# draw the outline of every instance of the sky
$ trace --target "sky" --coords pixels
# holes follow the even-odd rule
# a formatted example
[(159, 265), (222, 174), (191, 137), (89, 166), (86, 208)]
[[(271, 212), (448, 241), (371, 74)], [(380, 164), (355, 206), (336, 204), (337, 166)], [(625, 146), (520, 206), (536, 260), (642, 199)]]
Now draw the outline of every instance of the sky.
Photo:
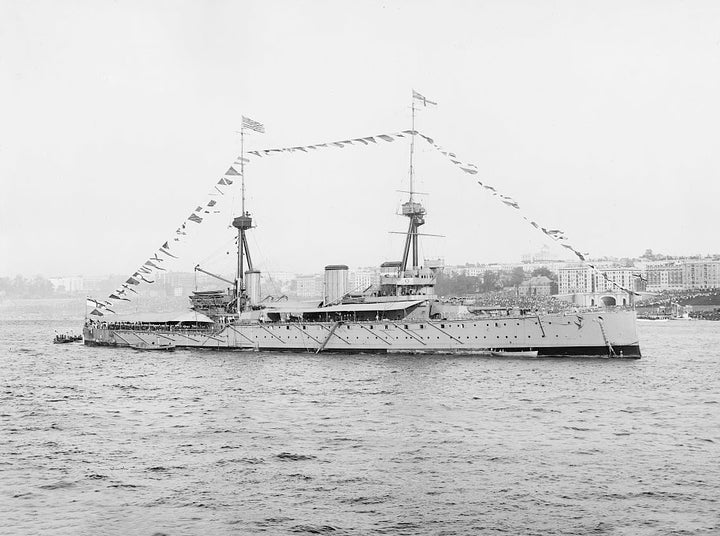
[[(130, 274), (169, 239), (178, 258), (165, 266), (184, 271), (199, 263), (207, 269), (225, 272), (233, 266), (233, 235), (227, 224), (239, 210), (239, 180), (218, 201), (219, 214), (210, 215), (179, 242), (172, 241), (178, 228), (240, 153), (240, 127), (243, 114), (264, 124), (267, 133), (246, 135), (245, 150), (303, 145), (395, 132), (410, 128), (412, 88), (439, 104), (418, 110), (416, 128), (479, 169), (475, 178), (462, 172), (426, 143), (417, 141), (416, 186), (429, 212), (423, 232), (440, 235), (421, 240), (424, 258), (444, 257), (446, 263), (519, 261), (521, 254), (554, 244), (477, 184), (477, 178), (515, 199), (528, 217), (549, 228), (562, 229), (577, 248), (594, 256), (637, 256), (647, 249), (679, 256), (720, 252), (716, 218), (720, 193), (720, 3), (672, 1), (385, 1), (29, 1), (0, 2), (0, 276)], [(257, 225), (249, 242), (256, 265), (265, 271), (320, 272), (327, 263), (369, 266), (400, 257), (406, 221), (397, 212), (408, 187), (409, 144), (399, 139), (392, 143), (275, 156), (249, 162), (246, 171), (248, 205)]]

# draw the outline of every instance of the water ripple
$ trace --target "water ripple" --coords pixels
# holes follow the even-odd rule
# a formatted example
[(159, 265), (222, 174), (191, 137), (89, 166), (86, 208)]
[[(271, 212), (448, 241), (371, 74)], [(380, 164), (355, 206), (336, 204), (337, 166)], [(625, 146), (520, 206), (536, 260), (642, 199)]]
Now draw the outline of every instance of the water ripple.
[(41, 319), (0, 321), (0, 356), (3, 373), (0, 379), (0, 509), (6, 534), (198, 534), (459, 535), (472, 534), (505, 535), (720, 535), (720, 427), (718, 419), (720, 360), (707, 348), (720, 349), (720, 323), (698, 322), (640, 326), (645, 356), (641, 361), (566, 359), (531, 361), (452, 356), (315, 355), (186, 351), (165, 355), (49, 343), (57, 323)]

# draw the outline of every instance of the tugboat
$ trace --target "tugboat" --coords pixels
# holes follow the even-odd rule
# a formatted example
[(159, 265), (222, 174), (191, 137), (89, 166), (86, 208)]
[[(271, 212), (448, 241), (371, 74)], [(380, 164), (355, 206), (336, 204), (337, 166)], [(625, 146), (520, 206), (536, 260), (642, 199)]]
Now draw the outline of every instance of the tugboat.
[(413, 183), (414, 126), (415, 104), (413, 100), (413, 125), (410, 148), (410, 180), (409, 197), (402, 205), (402, 215), (409, 220), (400, 261), (384, 262), (381, 267), (379, 283), (359, 292), (350, 289), (348, 268), (344, 263), (325, 266), (323, 301), (319, 305), (306, 307), (261, 300), (260, 273), (253, 265), (246, 234), (253, 228), (252, 215), (246, 210), (244, 176), (241, 172), (242, 202), (240, 215), (233, 219), (232, 225), (237, 231), (237, 270), (235, 280), (230, 281), (196, 266), (198, 270), (230, 285), (224, 290), (195, 292), (189, 297), (195, 316), (178, 323), (169, 317), (165, 320), (118, 322), (109, 315), (100, 321), (88, 320), (84, 329), (85, 345), (138, 347), (147, 345), (148, 336), (161, 339), (174, 348), (198, 348), (252, 350), (256, 351), (406, 353), (438, 354), (453, 353), (491, 355), (507, 357), (575, 356), (641, 358), (635, 311), (618, 308), (567, 313), (532, 313), (528, 311), (498, 310), (473, 314), (455, 301), (441, 301), (435, 293), (438, 268), (421, 264), (418, 244), (420, 227), (425, 224), (426, 210), (416, 198)]

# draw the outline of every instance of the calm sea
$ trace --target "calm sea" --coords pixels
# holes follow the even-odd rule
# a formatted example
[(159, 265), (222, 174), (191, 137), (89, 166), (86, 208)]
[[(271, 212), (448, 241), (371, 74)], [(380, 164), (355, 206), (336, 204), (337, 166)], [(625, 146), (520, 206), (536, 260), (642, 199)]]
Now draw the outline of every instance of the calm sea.
[(5, 305), (0, 312), (0, 534), (61, 534), (222, 535), (227, 534), (442, 535), (705, 535), (720, 535), (720, 323), (696, 321), (640, 324), (642, 360), (565, 359), (515, 360), (489, 358), (177, 351), (169, 354), (51, 344), (54, 329), (79, 328), (80, 321), (51, 306), (15, 311)]

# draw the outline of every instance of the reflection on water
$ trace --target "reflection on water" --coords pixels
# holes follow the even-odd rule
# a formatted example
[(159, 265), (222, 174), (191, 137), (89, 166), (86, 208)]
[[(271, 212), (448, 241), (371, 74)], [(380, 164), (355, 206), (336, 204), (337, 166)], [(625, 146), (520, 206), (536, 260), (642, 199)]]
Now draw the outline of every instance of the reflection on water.
[(53, 330), (80, 326), (78, 320), (41, 315), (14, 317), (5, 308), (0, 325), (2, 384), (0, 391), (0, 514), (8, 534), (389, 534), (720, 534), (720, 359), (720, 322), (676, 322), (640, 325), (644, 359), (638, 361), (565, 359), (517, 360), (494, 358), (179, 351), (169, 354), (51, 344)]

